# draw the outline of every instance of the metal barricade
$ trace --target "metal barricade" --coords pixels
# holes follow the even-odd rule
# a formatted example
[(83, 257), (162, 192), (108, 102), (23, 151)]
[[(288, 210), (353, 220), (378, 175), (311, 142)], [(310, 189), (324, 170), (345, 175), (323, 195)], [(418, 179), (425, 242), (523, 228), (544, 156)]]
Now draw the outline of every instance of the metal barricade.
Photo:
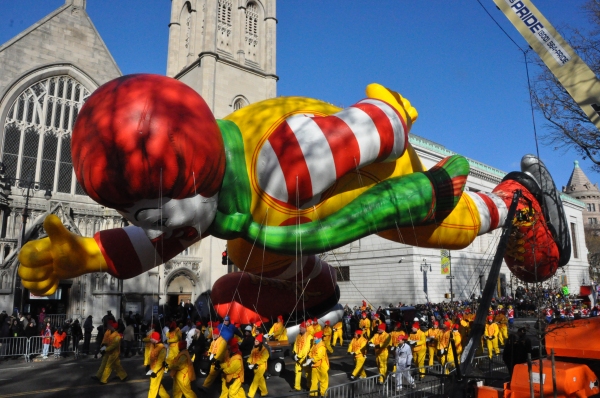
[[(430, 377), (419, 380), (419, 369), (414, 368), (408, 371), (410, 378), (406, 380), (399, 381), (397, 376), (391, 374), (386, 380), (379, 396), (392, 398), (393, 397), (419, 398), (433, 396), (440, 396), (444, 394), (444, 387), (443, 378), (439, 377)], [(426, 367), (426, 371), (425, 375), (431, 375), (435, 374), (440, 375), (443, 370), (442, 365), (435, 365), (431, 367)]]
[(67, 318), (67, 314), (46, 314), (45, 321), (49, 320), (53, 328), (54, 327), (62, 326)]
[(325, 395), (330, 398), (348, 398), (373, 397), (384, 396), (380, 395), (383, 391), (384, 386), (379, 384), (378, 383), (379, 374), (350, 382), (334, 386), (328, 388)]
[(17, 357), (22, 356), (27, 360), (27, 347), (28, 339), (25, 337), (7, 337), (5, 338), (0, 338), (0, 358)]
[(495, 356), (491, 359), (487, 356), (480, 356), (474, 358), (472, 364), (474, 368), (482, 372), (486, 373), (491, 374), (496, 372), (509, 374), (508, 369), (505, 364), (499, 356)]
[[(28, 339), (27, 350), (26, 360), (29, 361), (35, 356), (42, 355), (44, 346), (43, 342), (44, 336), (33, 336)], [(54, 353), (54, 348), (51, 342), (50, 343), (48, 349), (47, 355), (50, 355)]]

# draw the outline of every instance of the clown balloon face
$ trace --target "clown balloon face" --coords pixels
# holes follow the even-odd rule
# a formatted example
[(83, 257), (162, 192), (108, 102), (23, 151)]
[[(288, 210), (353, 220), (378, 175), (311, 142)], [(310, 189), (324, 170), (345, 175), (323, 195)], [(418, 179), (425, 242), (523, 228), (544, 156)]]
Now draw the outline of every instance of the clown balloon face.
[(208, 199), (199, 194), (183, 199), (174, 199), (166, 198), (160, 207), (157, 206), (158, 199), (147, 199), (138, 201), (135, 205), (119, 212), (124, 217), (134, 225), (143, 229), (148, 238), (152, 240), (162, 235), (167, 239), (180, 236), (189, 239), (200, 237), (208, 228), (213, 221), (217, 210), (218, 193)]

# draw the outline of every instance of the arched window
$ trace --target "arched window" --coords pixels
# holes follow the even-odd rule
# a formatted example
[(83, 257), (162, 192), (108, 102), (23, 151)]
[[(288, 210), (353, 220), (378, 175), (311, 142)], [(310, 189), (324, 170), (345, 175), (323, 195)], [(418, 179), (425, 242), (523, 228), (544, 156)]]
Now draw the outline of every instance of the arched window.
[(71, 156), (71, 136), (73, 125), (82, 105), (90, 94), (86, 88), (70, 76), (54, 76), (37, 82), (24, 90), (12, 104), (3, 125), (4, 135), (2, 154), (2, 160), (6, 168), (7, 176), (17, 178), (32, 177), (46, 185), (53, 187), (51, 191), (72, 194), (84, 194), (83, 190), (75, 180)]
[(232, 0), (218, 0), (218, 20), (217, 27), (218, 33), (217, 45), (218, 49), (231, 53), (231, 48), (230, 43), (232, 32)]
[(257, 54), (259, 46), (258, 45), (258, 35), (259, 31), (258, 22), (259, 21), (258, 8), (257, 4), (253, 2), (247, 3), (246, 11), (245, 32), (246, 54), (246, 58), (256, 62), (258, 61)]
[(234, 101), (233, 106), (233, 110), (236, 111), (242, 108), (247, 105), (246, 101), (242, 98), (238, 98)]

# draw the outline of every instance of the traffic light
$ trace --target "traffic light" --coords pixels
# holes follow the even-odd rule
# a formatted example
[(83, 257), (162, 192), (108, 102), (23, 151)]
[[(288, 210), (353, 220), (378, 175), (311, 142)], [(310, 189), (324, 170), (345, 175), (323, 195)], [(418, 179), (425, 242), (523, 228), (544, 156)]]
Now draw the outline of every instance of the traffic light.
[(228, 254), (226, 249), (223, 253), (222, 251), (222, 265), (227, 265), (228, 263)]

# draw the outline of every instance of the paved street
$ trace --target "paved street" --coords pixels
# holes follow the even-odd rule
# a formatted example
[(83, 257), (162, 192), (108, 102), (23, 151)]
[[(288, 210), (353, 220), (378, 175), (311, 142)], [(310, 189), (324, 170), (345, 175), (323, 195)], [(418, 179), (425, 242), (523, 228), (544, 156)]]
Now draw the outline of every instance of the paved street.
[[(129, 358), (122, 358), (121, 362), (130, 377), (126, 382), (122, 382), (113, 374), (107, 385), (102, 385), (91, 379), (100, 364), (100, 360), (89, 356), (78, 360), (71, 357), (55, 360), (51, 358), (44, 361), (25, 362), (24, 358), (0, 360), (0, 398), (17, 397), (38, 397), (42, 398), (59, 397), (80, 397), (93, 398), (122, 396), (127, 397), (147, 397), (149, 382), (145, 374), (142, 355)], [(353, 369), (352, 358), (346, 354), (347, 345), (342, 348), (338, 346), (330, 357), (330, 386), (347, 383), (347, 373)], [(294, 376), (293, 369), (293, 361), (286, 357), (286, 370), (278, 377), (271, 377), (267, 382), (270, 397), (280, 397), (289, 395)], [(195, 390), (199, 397), (218, 397), (220, 389), (216, 385), (206, 394), (199, 389), (204, 379), (200, 378), (196, 382)], [(367, 375), (376, 375), (375, 359), (373, 355), (369, 355), (367, 361)], [(162, 381), (168, 392), (172, 391), (172, 379), (167, 375)], [(520, 320), (518, 326), (529, 324), (532, 328), (532, 320)], [(249, 385), (244, 385), (246, 393)]]

